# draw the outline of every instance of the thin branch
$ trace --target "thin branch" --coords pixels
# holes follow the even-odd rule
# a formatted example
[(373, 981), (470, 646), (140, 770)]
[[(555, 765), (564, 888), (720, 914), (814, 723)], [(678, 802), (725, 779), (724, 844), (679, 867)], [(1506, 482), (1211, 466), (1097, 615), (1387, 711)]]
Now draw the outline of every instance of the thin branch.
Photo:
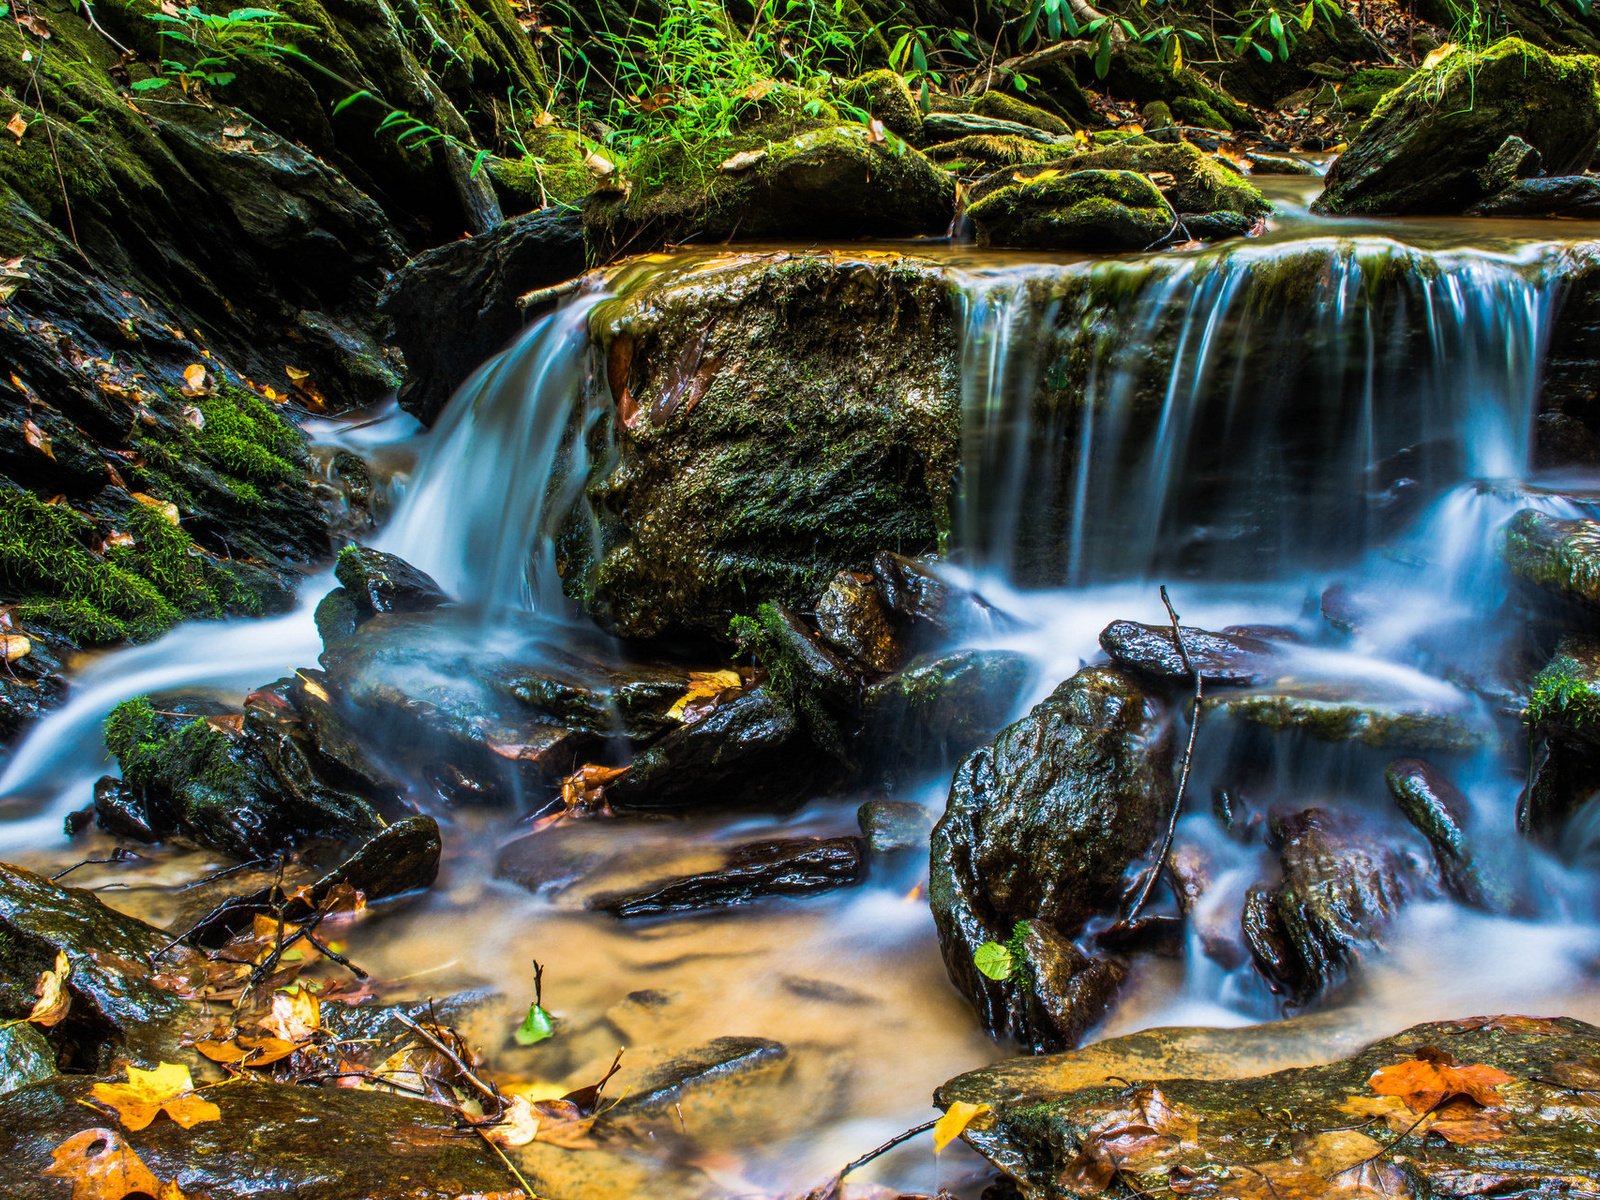
[(933, 1128), (937, 1123), (937, 1118), (916, 1126), (896, 1135), (877, 1147), (847, 1164), (840, 1172), (840, 1178), (858, 1169), (899, 1145)]

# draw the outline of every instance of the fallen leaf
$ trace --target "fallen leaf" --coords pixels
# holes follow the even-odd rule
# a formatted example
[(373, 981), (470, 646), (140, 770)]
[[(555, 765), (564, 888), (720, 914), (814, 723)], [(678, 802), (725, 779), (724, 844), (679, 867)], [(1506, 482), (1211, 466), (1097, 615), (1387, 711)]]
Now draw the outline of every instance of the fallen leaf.
[(615, 173), (616, 167), (614, 163), (599, 153), (591, 152), (585, 157), (583, 164), (592, 175), (601, 178), (605, 178)]
[(195, 363), (184, 368), (182, 373), (183, 381), (179, 389), (183, 395), (192, 397), (212, 394), (214, 389), (209, 380), (208, 372), (203, 364)]
[(953, 1140), (975, 1124), (981, 1129), (986, 1122), (992, 1122), (993, 1111), (989, 1105), (983, 1103), (975, 1104), (963, 1101), (954, 1101), (935, 1124), (933, 1131), (933, 1141), (935, 1152), (941, 1152)]
[(1499, 1085), (1511, 1082), (1513, 1077), (1495, 1068), (1482, 1064), (1460, 1066), (1421, 1057), (1380, 1069), (1369, 1079), (1369, 1085), (1376, 1094), (1398, 1096), (1414, 1113), (1423, 1113), (1441, 1106), (1445, 1101), (1458, 1096), (1464, 1096), (1485, 1107), (1501, 1105), (1504, 1098), (1494, 1089)]
[(302, 985), (293, 992), (281, 991), (273, 994), (271, 1016), (262, 1023), (263, 1027), (283, 1038), (295, 1043), (307, 1042), (321, 1030), (320, 1004), (316, 996)]
[(14, 135), (19, 144), (28, 128), (28, 122), (24, 119), (19, 111), (10, 118), (6, 126), (7, 131)]
[(586, 764), (562, 779), (560, 796), (568, 811), (583, 812), (599, 808), (604, 802), (604, 784), (626, 772), (627, 767), (609, 767), (596, 764)]
[(1219, 1192), (1231, 1200), (1406, 1200), (1414, 1194), (1401, 1170), (1378, 1158), (1384, 1148), (1375, 1140), (1355, 1131), (1335, 1131), (1326, 1133), (1293, 1135), (1293, 1152), (1284, 1158), (1233, 1167), (1233, 1173)]
[[(71, 972), (71, 966), (66, 953), (58, 951), (53, 969), (42, 972), (35, 984), (36, 1001), (27, 1018), (30, 1022), (45, 1027), (53, 1027), (67, 1016), (71, 1005), (71, 997), (66, 988), (66, 982)], [(7, 642), (20, 635), (5, 635), (0, 642)]]
[(53, 1164), (40, 1173), (44, 1176), (70, 1181), (72, 1185), (71, 1200), (125, 1200), (132, 1196), (148, 1197), (154, 1200), (186, 1200), (175, 1180), (163, 1185), (114, 1129), (93, 1128), (76, 1133), (52, 1151)]
[(1433, 50), (1425, 57), (1420, 66), (1419, 71), (1429, 71), (1455, 52), (1459, 48), (1455, 42), (1446, 42)]
[(131, 493), (131, 498), (142, 505), (158, 510), (169, 523), (176, 526), (180, 524), (180, 512), (175, 504), (141, 492)]
[(710, 672), (690, 672), (688, 688), (669, 709), (666, 715), (670, 719), (690, 723), (711, 712), (727, 693), (742, 688), (743, 680), (736, 671), (724, 669)]
[(309, 372), (300, 368), (286, 365), (284, 369), (286, 374), (291, 381), (298, 383), (305, 381), (309, 378)]
[(128, 1083), (95, 1083), (89, 1096), (116, 1111), (123, 1125), (133, 1131), (145, 1129), (162, 1111), (185, 1130), (201, 1122), (221, 1119), (218, 1105), (196, 1094), (190, 1070), (187, 1066), (162, 1062), (152, 1071), (131, 1065), (127, 1066)]
[(181, 414), (185, 422), (197, 430), (205, 428), (205, 417), (199, 408), (194, 406), (188, 406), (183, 409)]
[(32, 651), (32, 641), (27, 637), (20, 634), (6, 634), (0, 636), (0, 659), (8, 663), (15, 662), (27, 656)]
[(730, 156), (721, 163), (718, 169), (724, 172), (733, 173), (745, 170), (759, 163), (767, 157), (767, 151), (763, 149), (751, 149), (738, 152)]
[(527, 1046), (533, 1045), (552, 1037), (554, 1032), (554, 1022), (550, 1013), (540, 1004), (536, 1002), (531, 1004), (526, 1016), (514, 1033), (514, 1039), (518, 1045)]
[(35, 422), (30, 419), (24, 422), (24, 438), (28, 444), (52, 460), (55, 458), (51, 440), (40, 428)]
[(500, 1145), (508, 1147), (518, 1147), (528, 1145), (536, 1139), (541, 1125), (540, 1113), (528, 1099), (519, 1095), (514, 1095), (509, 1098), (496, 1124), (480, 1127), (488, 1138)]
[(881, 120), (874, 118), (868, 122), (867, 127), (869, 144), (884, 144), (887, 140), (886, 128)]

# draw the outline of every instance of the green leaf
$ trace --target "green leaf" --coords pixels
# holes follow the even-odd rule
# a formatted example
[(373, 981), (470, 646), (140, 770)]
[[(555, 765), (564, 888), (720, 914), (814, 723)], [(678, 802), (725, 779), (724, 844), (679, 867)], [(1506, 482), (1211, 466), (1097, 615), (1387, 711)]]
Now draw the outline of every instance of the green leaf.
[(133, 82), (130, 89), (138, 92), (153, 91), (166, 86), (171, 81), (162, 77), (152, 77)]
[(554, 1030), (554, 1021), (550, 1013), (535, 1001), (530, 1008), (525, 1018), (514, 1034), (514, 1038), (518, 1045), (529, 1046), (536, 1044), (553, 1036)]
[(974, 964), (983, 975), (993, 980), (1004, 981), (1010, 978), (1015, 969), (1015, 960), (1010, 950), (1002, 943), (990, 941), (980, 945), (974, 953)]
[(336, 103), (331, 111), (331, 115), (336, 115), (349, 106), (362, 99), (369, 99), (374, 98), (370, 91), (364, 89), (353, 93)]

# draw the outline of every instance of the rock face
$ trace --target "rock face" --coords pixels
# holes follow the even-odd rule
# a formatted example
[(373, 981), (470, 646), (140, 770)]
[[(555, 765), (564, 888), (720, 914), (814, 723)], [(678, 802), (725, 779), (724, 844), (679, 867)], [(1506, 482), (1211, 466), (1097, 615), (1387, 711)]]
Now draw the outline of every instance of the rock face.
[(1063, 175), (1041, 172), (1038, 180), (1019, 182), (991, 191), (969, 209), (980, 246), (1116, 251), (1149, 249), (1167, 237), (1176, 227), (1178, 218), (1154, 184), (1142, 175), (1126, 171), (1082, 170)]
[(1588, 802), (1600, 786), (1600, 641), (1584, 636), (1563, 637), (1552, 659), (1533, 680), (1526, 716), (1529, 728), (1529, 773), (1517, 813), (1519, 827), (1527, 834), (1544, 839), (1552, 838), (1578, 809)]
[[(1116, 906), (1129, 866), (1150, 852), (1174, 792), (1170, 733), (1162, 707), (1127, 675), (1108, 667), (1086, 668), (964, 762), (954, 778), (946, 811), (932, 834), (929, 895), (947, 968), (958, 988), (974, 1003), (986, 1028), (1037, 1046), (1061, 1046), (1082, 1026), (1083, 1011), (1049, 1004), (1049, 997), (1069, 995), (1068, 979), (1033, 988), (987, 978), (974, 967), (973, 954), (986, 941), (1006, 942), (1021, 921), (1060, 944), (1077, 935), (1089, 919)], [(1062, 950), (1061, 957), (1076, 973), (1087, 966)]]
[(356, 608), (358, 622), (380, 613), (429, 611), (449, 602), (449, 598), (432, 578), (394, 555), (364, 547), (348, 546), (338, 556), (335, 575)]
[(1573, 175), (1550, 178), (1521, 179), (1468, 209), (1468, 215), (1506, 217), (1542, 216), (1593, 219), (1600, 217), (1600, 180), (1590, 176)]
[(940, 274), (914, 263), (873, 264), (832, 257), (777, 254), (650, 280), (600, 317), (614, 407), (595, 440), (616, 439), (615, 465), (591, 483), (587, 495), (597, 519), (598, 538), (575, 523), (568, 541), (567, 585), (611, 631), (635, 638), (687, 632), (725, 639), (730, 618), (768, 600), (809, 608), (840, 568), (862, 567), (886, 544), (914, 552), (932, 548), (947, 525), (961, 438), (951, 301)]
[(1557, 56), (1510, 37), (1479, 53), (1457, 51), (1385, 98), (1351, 144), (1327, 172), (1325, 190), (1312, 207), (1327, 213), (1457, 213), (1531, 174), (1563, 175), (1586, 166), (1600, 136), (1600, 62), (1589, 56)]
[[(1301, 1065), (1320, 1055), (1339, 1052), (1340, 1034), (1329, 1030), (1300, 1041), (1282, 1024), (1224, 1031), (1151, 1030), (1070, 1054), (1021, 1060), (961, 1076), (939, 1089), (937, 1102), (988, 1104), (996, 1111), (996, 1123), (963, 1136), (1014, 1180), (1026, 1200), (1103, 1195), (1108, 1171), (1134, 1192), (1154, 1195), (1171, 1180), (1206, 1179), (1218, 1197), (1365, 1196), (1462, 1198), (1483, 1195), (1591, 1195), (1597, 1126), (1590, 1108), (1574, 1105), (1577, 1069), (1600, 1051), (1600, 1029), (1569, 1018), (1486, 1017), (1412, 1027), (1329, 1065)], [(1467, 1102), (1462, 1122), (1495, 1130), (1489, 1136), (1446, 1138), (1397, 1097), (1380, 1097), (1369, 1084), (1376, 1071), (1430, 1059), (1491, 1068), (1511, 1078), (1488, 1094), (1489, 1107)], [(1294, 1139), (1283, 1136), (1282, 1113), (1294, 1113)], [(1370, 1159), (1376, 1178), (1350, 1169)], [(1382, 1116), (1351, 1119), (1353, 1106)], [(1351, 1179), (1372, 1180), (1352, 1190)], [(1410, 1126), (1413, 1137), (1394, 1139)]]
[(574, 211), (551, 208), (516, 217), (488, 234), (440, 246), (415, 257), (392, 277), (377, 300), (380, 311), (392, 321), (392, 341), (405, 355), (407, 370), (398, 398), (404, 408), (430, 425), (456, 388), (481, 364), (503, 347), (525, 321), (517, 300), (526, 293), (558, 284), (582, 274), (586, 266), (582, 217)]

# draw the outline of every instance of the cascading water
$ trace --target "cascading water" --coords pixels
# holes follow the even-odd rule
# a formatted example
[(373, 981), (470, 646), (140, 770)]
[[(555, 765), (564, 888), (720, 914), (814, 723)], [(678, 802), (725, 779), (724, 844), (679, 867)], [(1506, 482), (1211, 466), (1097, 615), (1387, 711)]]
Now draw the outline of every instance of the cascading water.
[[(1584, 959), (1600, 949), (1591, 879), (1509, 836), (1518, 785), (1495, 712), (1506, 578), (1493, 549), (1500, 526), (1520, 507), (1570, 516), (1590, 509), (1580, 489), (1529, 486), (1529, 438), (1566, 251), (1556, 244), (1434, 252), (1376, 238), (1339, 239), (1314, 234), (1192, 255), (951, 268), (963, 317), (964, 492), (951, 557), (1011, 621), (983, 636), (1031, 656), (1036, 686), (1017, 712), (1099, 653), (1097, 634), (1114, 619), (1164, 620), (1154, 585), (1167, 582), (1187, 624), (1276, 626), (1291, 683), (1346, 686), (1451, 713), (1491, 740), (1451, 761), (1481, 828), (1493, 831), (1490, 866), (1525, 900), (1512, 916), (1467, 913), (1442, 901), (1414, 904), (1361, 976), (1371, 1002), (1353, 1021), (1384, 1030), (1451, 1008), (1456, 996), (1435, 986), (1420, 1008), (1407, 982), (1513, 943), (1539, 969), (1522, 978), (1482, 980), (1460, 1007), (1549, 1008), (1583, 1014)], [(922, 1117), (930, 1086), (996, 1054), (945, 982), (915, 867), (829, 898), (723, 923), (709, 945), (702, 926), (668, 923), (644, 932), (490, 880), (507, 820), (445, 812), (453, 854), (439, 889), (395, 920), (387, 941), (363, 947), (363, 963), (382, 976), (434, 971), (441, 988), (507, 979), (507, 965), (536, 957), (552, 966), (546, 990), (570, 1026), (551, 1046), (554, 1073), (613, 1052), (620, 1036), (646, 1048), (737, 1033), (779, 1038), (797, 1049), (777, 1107), (701, 1135), (708, 1174), (736, 1147), (743, 1172), (718, 1175), (716, 1195), (775, 1190), (829, 1170)], [(557, 655), (583, 637), (562, 596), (554, 543), (591, 472), (591, 424), (612, 400), (599, 382), (587, 331), (607, 293), (596, 286), (536, 323), (465, 384), (428, 435), (377, 544), (429, 572), (464, 605), (420, 634), (401, 667), (437, 691), (476, 688), (495, 657)], [(2, 851), (60, 850), (59, 825), (104, 768), (98, 725), (114, 703), (142, 692), (212, 688), (234, 695), (318, 658), (312, 609), (334, 582), (326, 571), (306, 580), (297, 611), (268, 621), (190, 624), (154, 644), (108, 655), (78, 674), (72, 702), (29, 734), (0, 776), (0, 801), (19, 817), (0, 826)], [(1163, 1021), (1234, 1023), (1281, 1014), (1252, 968), (1217, 961), (1201, 931), (1233, 926), (1265, 854), (1228, 836), (1206, 811), (1214, 791), (1236, 787), (1247, 733), (1206, 716), (1180, 838), (1216, 865), (1181, 962), (1143, 961), (1104, 1030), (1119, 1032)], [(1263, 794), (1303, 796), (1394, 822), (1379, 754), (1307, 747), (1279, 754), (1249, 781)], [(769, 818), (674, 824), (670, 837), (629, 827), (635, 872), (694, 857), (710, 841), (772, 829)], [(859, 796), (815, 803), (784, 822), (785, 833), (834, 832)], [(1366, 617), (1337, 639), (1321, 621), (1322, 594), (1331, 583)], [(877, 1168), (902, 1188), (952, 1182), (924, 1161), (887, 1158)], [(604, 823), (590, 823), (561, 851), (582, 865), (606, 851)], [(937, 809), (949, 784), (942, 775), (906, 791)], [(494, 1012), (501, 1029), (518, 1020), (515, 995)], [(797, 1132), (793, 1112), (823, 1113)], [(886, 1028), (898, 1050), (882, 1062)]]

